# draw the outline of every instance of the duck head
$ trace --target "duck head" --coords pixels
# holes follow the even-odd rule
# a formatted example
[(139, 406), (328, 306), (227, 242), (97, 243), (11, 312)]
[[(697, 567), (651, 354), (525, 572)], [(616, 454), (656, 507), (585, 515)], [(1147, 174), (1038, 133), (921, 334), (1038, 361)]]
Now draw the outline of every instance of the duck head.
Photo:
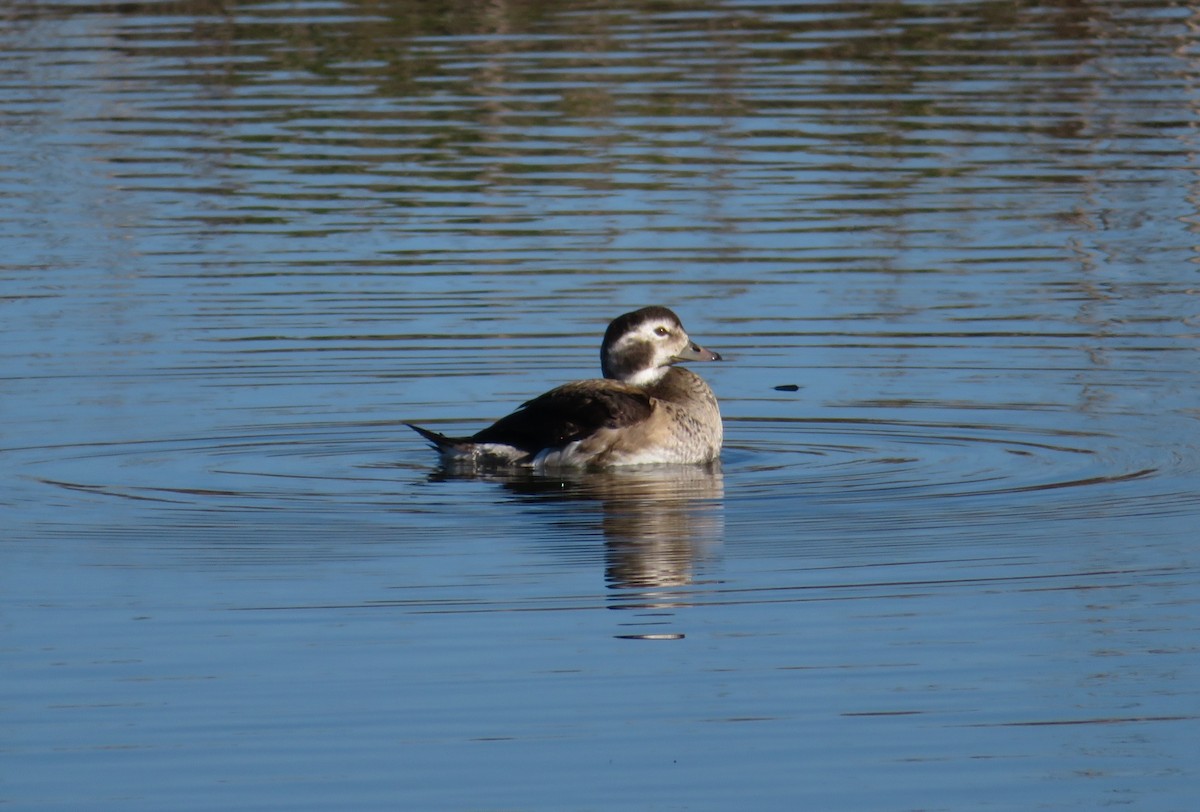
[(666, 307), (651, 306), (620, 316), (611, 322), (606, 332), (601, 350), (603, 377), (642, 387), (655, 383), (665, 375), (671, 365), (680, 361), (718, 361), (722, 358), (716, 353), (705, 349), (690, 339), (676, 314)]

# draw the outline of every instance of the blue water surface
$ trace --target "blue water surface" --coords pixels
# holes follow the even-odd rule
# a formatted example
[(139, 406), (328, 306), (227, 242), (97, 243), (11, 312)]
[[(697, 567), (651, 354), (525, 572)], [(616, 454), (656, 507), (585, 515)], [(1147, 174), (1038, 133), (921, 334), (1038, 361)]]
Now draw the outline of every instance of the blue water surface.
[[(356, 809), (483, 810), (1192, 810), (1197, 792), (1200, 465), (1194, 24), (1188, 9), (1164, 3), (626, 3), (190, 2), (122, 4), (13, 2), (0, 16), (0, 516), (0, 803), (22, 810)], [(558, 382), (598, 375), (598, 343), (610, 318), (646, 304), (668, 305), (725, 363), (697, 366), (721, 399), (727, 441), (719, 466), (472, 476), (445, 470), (404, 421), (469, 434)]]

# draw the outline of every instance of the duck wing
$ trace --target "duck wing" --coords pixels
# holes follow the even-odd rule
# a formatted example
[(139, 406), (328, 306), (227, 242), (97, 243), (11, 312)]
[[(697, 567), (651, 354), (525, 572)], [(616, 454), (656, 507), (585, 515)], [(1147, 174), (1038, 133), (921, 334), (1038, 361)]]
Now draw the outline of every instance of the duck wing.
[(650, 416), (654, 408), (651, 396), (639, 388), (604, 379), (596, 379), (565, 384), (523, 404), (517, 410), (470, 438), (473, 443), (495, 443), (512, 446), (531, 455), (548, 448), (560, 448), (572, 442), (583, 439), (602, 429), (621, 429), (640, 423)]

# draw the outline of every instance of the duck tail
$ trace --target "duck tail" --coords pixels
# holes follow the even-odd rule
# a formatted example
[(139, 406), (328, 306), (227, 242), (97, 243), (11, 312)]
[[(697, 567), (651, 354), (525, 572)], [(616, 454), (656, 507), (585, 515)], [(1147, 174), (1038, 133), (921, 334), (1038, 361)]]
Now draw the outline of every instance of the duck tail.
[(410, 423), (403, 424), (416, 432), (429, 442), (434, 448), (440, 452), (452, 452), (456, 450), (461, 450), (466, 441), (459, 438), (452, 438), (437, 432), (432, 431)]
[(531, 454), (513, 446), (501, 443), (479, 443), (472, 438), (450, 437), (410, 423), (404, 424), (425, 438), (438, 452), (444, 463), (464, 463), (487, 466), (530, 465)]

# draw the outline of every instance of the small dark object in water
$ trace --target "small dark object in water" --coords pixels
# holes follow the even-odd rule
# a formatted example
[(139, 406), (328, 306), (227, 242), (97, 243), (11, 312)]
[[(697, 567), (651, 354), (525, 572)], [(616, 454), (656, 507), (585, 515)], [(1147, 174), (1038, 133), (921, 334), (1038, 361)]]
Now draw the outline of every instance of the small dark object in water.
[(777, 391), (794, 392), (799, 390), (799, 385), (793, 384), (782, 385), (776, 386), (773, 388)]

